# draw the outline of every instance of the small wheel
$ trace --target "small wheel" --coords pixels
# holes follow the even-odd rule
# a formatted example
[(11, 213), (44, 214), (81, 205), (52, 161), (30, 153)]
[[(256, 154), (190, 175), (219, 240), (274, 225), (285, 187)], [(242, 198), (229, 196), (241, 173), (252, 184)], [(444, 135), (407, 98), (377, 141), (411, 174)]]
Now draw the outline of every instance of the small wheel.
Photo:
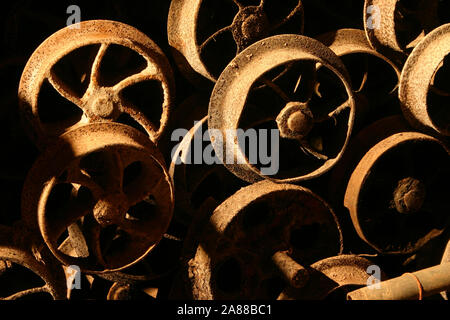
[(449, 78), (450, 72), (449, 68), (450, 38), (450, 24), (446, 24), (430, 32), (414, 49), (408, 58), (405, 64), (401, 75), (399, 89), (399, 98), (405, 118), (416, 128), (446, 136), (450, 136), (450, 112), (447, 107), (450, 95)]
[[(346, 294), (351, 291), (367, 286), (370, 275), (367, 271), (370, 266), (375, 265), (371, 261), (363, 257), (355, 255), (341, 255), (333, 257), (327, 258), (312, 264), (309, 268), (310, 279), (308, 283), (304, 288), (298, 289), (290, 287), (281, 293), (277, 300), (346, 300)], [(378, 280), (382, 281), (386, 278), (383, 272)]]
[[(215, 82), (225, 67), (236, 55), (255, 42), (262, 39), (276, 34), (297, 33), (303, 33), (303, 26), (304, 20), (303, 5), (301, 0), (289, 0), (281, 6), (274, 0), (252, 0), (248, 1), (234, 0), (205, 1), (199, 0), (173, 0), (170, 7), (168, 22), (168, 36), (169, 44), (173, 48), (174, 56), (181, 70), (190, 78), (196, 73), (209, 80)], [(219, 29), (210, 27), (213, 25), (218, 26)]]
[[(294, 261), (307, 265), (322, 258), (342, 253), (342, 237), (339, 225), (333, 212), (324, 201), (307, 189), (293, 185), (277, 184), (267, 181), (263, 181), (243, 188), (217, 207), (204, 230), (194, 258), (189, 261), (189, 272), (192, 295), (196, 299), (275, 299), (286, 285), (284, 278), (292, 268), (304, 269)], [(303, 283), (305, 279), (301, 277), (294, 281)]]
[(353, 224), (360, 237), (379, 252), (395, 254), (407, 254), (415, 252), (432, 239), (440, 235), (450, 223), (450, 219), (446, 213), (450, 211), (450, 206), (446, 198), (450, 191), (446, 182), (450, 177), (450, 160), (449, 151), (442, 142), (432, 137), (420, 133), (410, 132), (404, 132), (395, 134), (383, 140), (370, 149), (359, 163), (350, 178), (345, 195), (344, 202), (345, 207), (349, 209)]
[(32, 237), (23, 230), (4, 226), (0, 226), (0, 279), (4, 285), (0, 286), (0, 300), (39, 299), (50, 297), (55, 300), (62, 300), (66, 298), (66, 282), (63, 269), (44, 246), (41, 251), (34, 251), (30, 248), (36, 248), (36, 243), (29, 242)]
[[(90, 273), (103, 273), (121, 270), (143, 259), (156, 245), (166, 231), (172, 218), (173, 202), (173, 190), (170, 178), (166, 172), (162, 156), (145, 135), (130, 127), (115, 123), (98, 123), (83, 126), (65, 133), (40, 156), (27, 176), (22, 197), (22, 217), (33, 230), (38, 230), (54, 255), (65, 265), (78, 265), (82, 271)], [(60, 245), (68, 236), (72, 239), (71, 244), (77, 254), (72, 256), (65, 253), (60, 249)]]
[[(354, 95), (346, 68), (334, 53), (317, 40), (298, 35), (278, 35), (257, 42), (240, 53), (227, 67), (221, 75), (215, 86), (210, 100), (208, 124), (214, 148), (218, 157), (230, 171), (240, 178), (248, 182), (254, 182), (264, 178), (291, 183), (315, 178), (330, 170), (339, 159), (346, 146), (353, 127), (355, 112), (355, 104)], [(255, 146), (265, 144), (269, 148), (269, 138), (256, 134), (258, 141), (252, 141), (246, 150), (242, 150), (245, 143), (238, 135), (238, 129), (265, 129), (268, 134), (279, 133), (280, 141), (273, 137), (271, 143), (278, 150), (271, 150), (272, 157), (279, 156), (279, 168), (268, 168), (261, 160), (261, 150), (253, 150)], [(221, 137), (214, 137), (215, 133), (220, 133)], [(234, 140), (229, 134), (235, 134)]]
[(439, 25), (439, 0), (420, 0), (416, 1), (400, 0), (366, 0), (364, 6), (364, 27), (367, 37), (372, 47), (381, 53), (399, 62), (404, 61), (409, 53), (425, 35)]
[[(102, 20), (81, 21), (79, 29), (67, 27), (55, 33), (47, 39), (35, 50), (24, 69), (19, 86), (19, 103), (26, 127), (33, 141), (42, 148), (53, 139), (70, 129), (91, 122), (115, 121), (132, 123), (146, 132), (152, 141), (156, 142), (166, 127), (173, 93), (173, 76), (169, 63), (160, 48), (148, 37), (133, 27), (118, 22)], [(134, 98), (139, 94), (139, 100)]]

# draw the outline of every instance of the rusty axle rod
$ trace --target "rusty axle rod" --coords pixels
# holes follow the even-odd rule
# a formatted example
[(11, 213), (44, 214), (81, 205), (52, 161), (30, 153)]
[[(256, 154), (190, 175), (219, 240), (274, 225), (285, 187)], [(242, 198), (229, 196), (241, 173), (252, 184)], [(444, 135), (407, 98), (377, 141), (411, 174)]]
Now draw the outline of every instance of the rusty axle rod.
[[(433, 295), (450, 289), (450, 263), (446, 263), (428, 268), (412, 273), (406, 273), (399, 277), (395, 278), (353, 291), (347, 294), (347, 300), (411, 300), (418, 299), (420, 300), (424, 297)], [(376, 288), (377, 284), (380, 288)]]

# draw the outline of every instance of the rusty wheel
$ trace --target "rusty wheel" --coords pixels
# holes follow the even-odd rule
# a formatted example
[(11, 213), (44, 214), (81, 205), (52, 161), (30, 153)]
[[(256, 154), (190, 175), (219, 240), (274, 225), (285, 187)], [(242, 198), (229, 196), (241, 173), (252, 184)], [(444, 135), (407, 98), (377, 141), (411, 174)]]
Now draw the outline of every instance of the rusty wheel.
[[(220, 159), (230, 171), (240, 178), (248, 182), (253, 182), (266, 178), (287, 182), (296, 182), (313, 178), (321, 175), (333, 167), (340, 157), (345, 148), (353, 126), (355, 110), (354, 96), (346, 68), (334, 53), (317, 40), (298, 35), (279, 35), (259, 41), (242, 52), (228, 65), (217, 82), (210, 100), (208, 124), (215, 151)], [(265, 166), (256, 157), (261, 157), (261, 149), (251, 152), (251, 147), (242, 150), (244, 141), (236, 138), (238, 129), (264, 129), (268, 132), (278, 132), (282, 139), (277, 146), (277, 139), (271, 139), (272, 146), (280, 150), (272, 150), (272, 155), (280, 156), (278, 173), (264, 174)], [(259, 135), (260, 145), (270, 141)], [(235, 139), (230, 139), (230, 133), (236, 135)], [(214, 137), (215, 133), (220, 133), (221, 137)], [(250, 144), (257, 145), (257, 141)], [(253, 125), (259, 122), (258, 126)]]
[[(272, 35), (290, 33), (303, 33), (303, 6), (301, 0), (287, 0), (284, 6), (280, 6), (275, 0), (227, 0), (213, 1), (191, 0), (173, 0), (170, 7), (168, 23), (168, 39), (181, 70), (190, 77), (194, 72), (209, 80), (215, 82), (226, 65), (239, 53), (247, 47), (257, 41)], [(211, 29), (212, 25), (218, 25), (219, 29)]]
[[(364, 257), (353, 255), (340, 255), (333, 257), (327, 258), (314, 263), (308, 268), (310, 276), (308, 283), (304, 288), (297, 289), (292, 287), (288, 288), (279, 295), (278, 300), (346, 300), (346, 294), (351, 291), (366, 286), (370, 276), (367, 272), (368, 268), (374, 264), (371, 261)], [(384, 280), (384, 274), (382, 274), (380, 280)]]
[(31, 249), (34, 245), (29, 243), (30, 237), (25, 230), (8, 227), (4, 226), (0, 226), (0, 280), (2, 284), (0, 291), (0, 300), (33, 299), (44, 299), (50, 297), (56, 300), (60, 300), (65, 299), (66, 293), (66, 282), (63, 269), (45, 248), (38, 252)]
[(447, 107), (450, 95), (450, 89), (448, 85), (450, 72), (449, 68), (450, 38), (450, 24), (446, 24), (434, 30), (425, 37), (414, 49), (408, 58), (403, 69), (401, 76), (399, 90), (399, 98), (401, 102), (402, 110), (407, 119), (414, 127), (432, 132), (436, 132), (442, 135), (450, 136), (450, 113)]
[[(101, 273), (115, 271), (125, 268), (143, 259), (157, 244), (167, 229), (172, 216), (173, 204), (173, 192), (170, 178), (166, 172), (162, 158), (155, 146), (142, 133), (125, 125), (113, 123), (99, 123), (86, 125), (70, 131), (61, 136), (57, 142), (45, 150), (28, 174), (22, 197), (22, 216), (30, 227), (40, 231), (46, 243), (55, 256), (66, 265), (78, 265), (84, 272)], [(71, 257), (58, 248), (68, 235), (71, 239), (71, 244), (77, 254)]]
[(372, 47), (378, 51), (398, 61), (404, 60), (408, 54), (426, 34), (439, 25), (439, 0), (366, 0), (364, 7), (364, 28), (368, 39)]
[[(45, 146), (53, 139), (68, 130), (89, 122), (114, 121), (130, 123), (146, 132), (154, 143), (158, 140), (166, 126), (173, 93), (173, 77), (169, 63), (160, 48), (144, 34), (130, 26), (118, 22), (103, 20), (82, 21), (79, 29), (65, 28), (55, 33), (43, 42), (35, 51), (29, 60), (23, 72), (19, 87), (20, 106), (26, 127), (33, 141), (41, 147)], [(134, 99), (137, 94), (139, 99)], [(149, 97), (148, 101), (143, 97)]]
[(300, 264), (308, 264), (323, 258), (339, 254), (342, 250), (342, 237), (339, 225), (330, 207), (321, 199), (307, 189), (293, 185), (277, 184), (267, 181), (262, 181), (240, 190), (217, 207), (205, 228), (194, 258), (189, 261), (189, 272), (193, 297), (197, 299), (275, 299), (286, 285), (285, 281), (301, 287), (307, 280), (308, 275)]
[(397, 87), (401, 71), (399, 67), (395, 62), (379, 53), (371, 47), (367, 40), (363, 30), (353, 29), (339, 29), (339, 30), (327, 33), (316, 38), (327, 46), (338, 56), (342, 59), (351, 77), (353, 88), (355, 92), (364, 94), (369, 101), (375, 100), (377, 104), (383, 101), (382, 97), (391, 96)]
[[(207, 116), (200, 121), (187, 133), (174, 152), (174, 157), (172, 160), (169, 173), (173, 180), (177, 196), (175, 200), (175, 211), (174, 218), (187, 225), (191, 224), (192, 220), (200, 209), (205, 207), (206, 203), (211, 203), (211, 213), (215, 207), (239, 189), (244, 186), (244, 183), (233, 175), (222, 165), (221, 165), (216, 157), (211, 157), (207, 163), (199, 163), (198, 159), (195, 159), (195, 150), (203, 137), (207, 134)], [(207, 147), (202, 149), (212, 151), (212, 144), (206, 143)], [(180, 163), (177, 162), (178, 154), (180, 157)]]
[(446, 182), (450, 178), (449, 163), (449, 152), (439, 140), (429, 136), (413, 132), (405, 132), (395, 134), (383, 140), (370, 149), (358, 164), (351, 177), (345, 194), (344, 205), (349, 209), (353, 224), (359, 236), (379, 252), (397, 254), (403, 254), (415, 252), (430, 240), (441, 234), (449, 224), (450, 220), (447, 214), (450, 210), (449, 204), (446, 198), (450, 191)]

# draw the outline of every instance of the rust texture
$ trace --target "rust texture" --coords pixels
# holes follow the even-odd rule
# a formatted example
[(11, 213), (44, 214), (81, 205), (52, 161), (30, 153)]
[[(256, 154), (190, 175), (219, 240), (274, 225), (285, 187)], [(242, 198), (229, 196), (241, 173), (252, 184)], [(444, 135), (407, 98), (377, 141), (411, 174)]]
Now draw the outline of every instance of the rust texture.
[[(213, 141), (213, 145), (220, 159), (245, 159), (246, 164), (232, 164), (224, 162), (226, 167), (241, 179), (250, 182), (254, 182), (263, 179), (262, 173), (258, 172), (257, 168), (251, 165), (236, 141), (228, 142), (226, 132), (240, 127), (240, 120), (245, 110), (247, 98), (254, 83), (260, 80), (276, 93), (286, 105), (271, 106), (275, 111), (280, 110), (276, 118), (281, 137), (298, 140), (298, 150), (302, 150), (308, 156), (318, 160), (321, 164), (314, 170), (300, 170), (305, 173), (298, 176), (289, 176), (285, 178), (268, 177), (279, 182), (297, 182), (314, 178), (319, 176), (330, 170), (339, 159), (347, 143), (352, 130), (355, 113), (355, 103), (354, 94), (350, 84), (347, 70), (340, 60), (333, 52), (318, 41), (307, 37), (295, 35), (279, 35), (262, 40), (249, 47), (237, 56), (222, 73), (213, 90), (208, 111), (208, 128), (222, 131), (223, 142), (218, 139)], [(347, 96), (339, 105), (321, 105), (324, 111), (317, 110), (315, 116), (310, 112), (315, 106), (312, 101), (313, 91), (309, 90), (306, 102), (296, 101), (295, 89), (290, 98), (273, 80), (263, 77), (265, 73), (283, 64), (298, 62), (303, 60), (308, 61), (306, 71), (315, 72), (316, 66), (310, 60), (330, 69), (336, 76), (336, 86), (343, 85)], [(319, 131), (322, 124), (331, 119), (335, 119), (341, 114), (345, 114), (341, 119), (344, 123), (340, 133), (335, 132), (331, 134), (345, 135), (345, 139), (335, 142), (337, 146), (329, 147), (334, 150), (338, 148), (338, 152), (327, 152), (320, 143), (316, 146), (312, 146), (311, 138), (315, 138), (324, 140), (327, 133), (315, 132), (315, 136), (308, 134), (315, 125)], [(301, 77), (306, 75), (299, 73), (296, 78)], [(291, 87), (296, 88), (295, 81)]]
[[(0, 115), (3, 156), (0, 162), (0, 300), (280, 300), (448, 300), (449, 285), (450, 193), (450, 1), (426, 0), (282, 0), (155, 0), (136, 3), (120, 0), (112, 2), (92, 2), (71, 6), (23, 1), (18, 5), (8, 2), (1, 8), (4, 15), (0, 29)], [(82, 21), (68, 13), (79, 6)]]
[[(279, 295), (278, 300), (312, 300), (337, 299), (341, 299), (348, 292), (354, 289), (366, 286), (370, 276), (366, 271), (374, 263), (366, 258), (354, 255), (339, 255), (339, 256), (327, 258), (319, 261), (308, 267), (310, 279), (305, 287), (299, 289), (294, 287), (289, 287)], [(387, 276), (381, 274), (382, 280)]]
[(231, 35), (234, 43), (223, 48), (224, 50), (233, 52), (233, 57), (250, 45), (257, 41), (280, 32), (283, 26), (292, 20), (298, 20), (291, 32), (283, 33), (303, 33), (303, 17), (304, 13), (302, 1), (298, 0), (283, 17), (274, 20), (269, 18), (270, 10), (269, 5), (274, 5), (272, 0), (261, 0), (258, 5), (237, 1), (218, 1), (218, 5), (214, 14), (222, 14), (219, 7), (234, 7), (236, 11), (234, 17), (230, 19), (229, 24), (212, 33), (199, 43), (198, 28), (203, 26), (199, 25), (200, 15), (206, 15), (208, 12), (201, 12), (202, 6), (208, 1), (198, 0), (177, 0), (171, 1), (167, 29), (169, 43), (173, 49), (177, 62), (181, 69), (188, 77), (192, 78), (192, 74), (198, 74), (214, 83), (217, 79), (218, 75), (212, 73), (205, 64), (203, 53), (207, 50), (210, 43), (220, 41), (216, 39), (228, 33)]
[(406, 273), (400, 277), (384, 281), (378, 285), (382, 286), (378, 289), (367, 287), (350, 292), (347, 296), (349, 300), (421, 300), (425, 297), (450, 289), (450, 271), (449, 273), (450, 263), (445, 263), (440, 265), (432, 267), (412, 273)]
[[(45, 146), (53, 138), (68, 130), (90, 122), (114, 121), (123, 113), (128, 114), (143, 127), (153, 141), (157, 141), (165, 127), (167, 122), (173, 94), (173, 76), (169, 63), (160, 48), (144, 34), (132, 27), (119, 22), (103, 20), (81, 22), (79, 29), (64, 28), (48, 38), (37, 48), (28, 61), (23, 72), (19, 86), (19, 92), (20, 106), (33, 140), (40, 146)], [(147, 80), (154, 80), (160, 82), (164, 94), (160, 123), (152, 123), (145, 115), (145, 110), (140, 110), (125, 100), (122, 95), (122, 91), (128, 87)], [(56, 123), (43, 123), (40, 116), (38, 98), (45, 80), (59, 93), (59, 94), (82, 110), (82, 115), (71, 122), (63, 121)], [(138, 72), (115, 82), (116, 79), (100, 79), (102, 62), (109, 49), (114, 46), (122, 46), (131, 50), (142, 57), (145, 62)], [(81, 81), (88, 85), (83, 92), (78, 91), (63, 80), (55, 67), (60, 60), (71, 53), (80, 54), (80, 49), (95, 46), (98, 50), (91, 61), (91, 66), (82, 77)]]
[[(258, 297), (269, 298), (266, 287), (271, 279), (282, 279), (297, 286), (303, 286), (307, 279), (302, 263), (309, 264), (322, 258), (342, 252), (342, 234), (334, 213), (325, 202), (309, 190), (298, 186), (262, 181), (240, 190), (216, 208), (204, 230), (194, 258), (189, 261), (189, 275), (193, 294), (196, 299), (225, 299)], [(303, 238), (302, 234), (310, 233), (313, 238)], [(228, 274), (227, 268), (234, 270)]]
[[(449, 163), (449, 150), (438, 140), (430, 136), (414, 132), (405, 132), (395, 134), (379, 142), (366, 153), (354, 170), (349, 180), (343, 204), (349, 209), (353, 224), (360, 237), (379, 252), (402, 253), (410, 253), (416, 251), (431, 239), (440, 235), (445, 229), (448, 224), (448, 217), (442, 212), (447, 212), (448, 205), (442, 202), (424, 204), (425, 198), (430, 193), (438, 194), (441, 187), (439, 180), (434, 178), (436, 174), (442, 174), (444, 181), (448, 176), (448, 167), (443, 172), (438, 168)], [(387, 233), (378, 234), (372, 221), (376, 223), (383, 221), (392, 233)], [(393, 187), (391, 193), (378, 193), (376, 197), (371, 194), (389, 186)], [(428, 166), (440, 173), (424, 175), (422, 171)], [(417, 228), (421, 229), (421, 233), (403, 229), (406, 224), (410, 229)], [(427, 152), (427, 159), (421, 160), (419, 155)], [(374, 181), (378, 175), (385, 176), (384, 180)], [(411, 156), (403, 161), (397, 157), (404, 157), (405, 153)], [(397, 163), (405, 164), (402, 169), (398, 168)], [(433, 221), (440, 221), (437, 226)], [(428, 227), (424, 227), (427, 220)]]
[[(172, 216), (173, 194), (172, 184), (164, 166), (164, 161), (152, 142), (136, 129), (120, 124), (103, 123), (88, 125), (72, 130), (61, 136), (59, 140), (43, 153), (32, 168), (25, 183), (24, 192), (22, 196), (22, 212), (24, 221), (32, 228), (40, 230), (43, 238), (56, 257), (66, 264), (78, 265), (86, 272), (102, 272), (122, 269), (138, 261), (151, 251), (167, 229)], [(69, 187), (65, 207), (51, 208), (57, 212), (47, 212), (49, 198), (53, 188)], [(77, 255), (71, 256), (58, 250), (58, 240), (67, 228)], [(109, 236), (115, 239), (121, 235), (125, 238), (118, 250), (107, 248), (114, 245), (111, 238), (108, 247), (102, 247), (99, 241), (103, 230), (114, 228)], [(134, 214), (128, 210), (140, 202), (146, 202), (148, 212)], [(139, 169), (138, 174), (132, 181), (127, 181), (126, 169), (133, 165)], [(93, 140), (93, 134), (98, 135)]]

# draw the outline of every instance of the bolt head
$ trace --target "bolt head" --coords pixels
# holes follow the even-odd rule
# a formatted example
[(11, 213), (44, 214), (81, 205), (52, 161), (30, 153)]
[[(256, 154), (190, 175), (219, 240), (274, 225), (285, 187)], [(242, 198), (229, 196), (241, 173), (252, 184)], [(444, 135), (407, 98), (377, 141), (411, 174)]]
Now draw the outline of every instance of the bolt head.
[(120, 223), (124, 218), (128, 209), (127, 200), (124, 194), (112, 194), (104, 197), (98, 200), (94, 207), (93, 212), (95, 218), (100, 225), (105, 226)]
[(313, 115), (309, 108), (306, 104), (298, 102), (288, 102), (278, 116), (276, 120), (278, 127), (280, 131), (280, 135), (285, 138), (296, 139), (301, 139), (307, 136), (314, 126)]
[(426, 195), (426, 191), (425, 186), (422, 182), (413, 178), (410, 177), (400, 180), (394, 193), (394, 201), (396, 210), (401, 213), (405, 213), (405, 214), (418, 212), (422, 207), (425, 200)]

